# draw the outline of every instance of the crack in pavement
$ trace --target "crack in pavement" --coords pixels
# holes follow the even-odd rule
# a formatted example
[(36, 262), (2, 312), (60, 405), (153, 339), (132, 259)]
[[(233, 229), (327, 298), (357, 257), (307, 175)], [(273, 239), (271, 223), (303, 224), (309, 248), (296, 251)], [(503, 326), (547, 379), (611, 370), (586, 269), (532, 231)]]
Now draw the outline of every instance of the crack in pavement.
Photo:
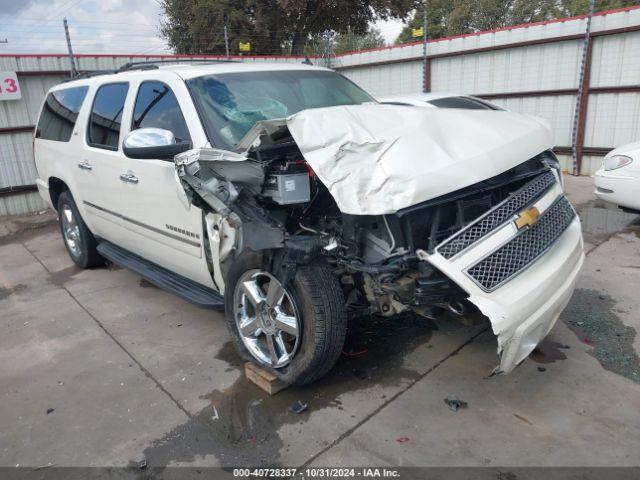
[[(420, 381), (453, 356), (459, 353), (463, 348), (472, 343), (481, 335), (491, 329), (488, 327), (479, 332), (446, 356), (436, 364), (410, 384), (404, 389), (398, 392), (364, 418), (353, 427), (346, 431), (330, 444), (304, 462), (299, 468), (303, 468), (307, 466), (317, 458), (329, 450), (337, 445), (380, 412), (396, 399), (412, 388)], [(595, 250), (609, 241), (616, 233), (612, 233), (603, 241), (585, 253), (585, 257), (590, 256)]]
[(299, 468), (303, 468), (307, 466), (314, 460), (330, 449), (337, 445), (346, 438), (399, 397), (410, 389), (445, 362), (451, 357), (456, 355), (465, 347), (470, 344), (481, 335), (488, 331), (492, 327), (488, 326), (481, 330), (465, 342), (448, 354), (429, 369), (418, 377), (406, 387), (390, 397), (364, 418), (351, 428), (346, 431), (327, 446), (305, 461)]
[[(59, 284), (57, 286), (66, 292), (73, 300), (99, 327), (138, 367), (145, 376), (154, 382), (155, 386), (162, 392), (190, 419), (194, 417), (153, 375), (121, 342), (117, 340), (97, 318), (74, 296), (66, 286)], [(50, 276), (55, 273), (50, 271), (42, 261), (23, 243), (20, 243), (23, 247), (45, 270)]]
[[(197, 415), (192, 414), (168, 391), (162, 385), (121, 342), (118, 341), (108, 330), (73, 294), (64, 284), (57, 284), (57, 286), (64, 290), (73, 300), (100, 328), (138, 367), (145, 375), (153, 381), (157, 388), (165, 394), (190, 420), (199, 424), (206, 429), (208, 423)], [(316, 458), (332, 447), (338, 444), (371, 418), (405, 392), (451, 357), (459, 353), (460, 350), (491, 328), (487, 326), (461, 345), (456, 348), (439, 360), (436, 364), (423, 374), (417, 377), (402, 390), (392, 396), (353, 427), (344, 432), (326, 447), (319, 451), (307, 460), (302, 466), (306, 466)], [(42, 266), (49, 275), (53, 274), (37, 256), (24, 244), (22, 244), (23, 248)]]
[[(474, 335), (465, 342), (447, 354), (428, 370), (414, 379), (402, 389), (386, 400), (355, 425), (342, 433), (329, 444), (311, 456), (301, 464), (300, 468), (307, 466), (322, 455), (339, 444), (406, 392), (452, 357), (456, 355), (464, 348), (469, 345), (490, 329), (489, 325)], [(73, 294), (65, 285), (58, 284), (73, 300), (100, 328), (138, 367), (145, 376), (153, 381), (156, 387), (170, 399), (192, 422), (205, 424), (201, 426), (206, 428), (206, 421), (202, 421), (199, 414), (192, 414), (180, 403), (126, 347), (117, 339), (109, 331)], [(36, 255), (22, 242), (23, 247), (45, 270), (50, 275), (54, 275)], [(608, 235), (606, 240), (600, 243), (585, 254), (589, 256), (616, 234)]]

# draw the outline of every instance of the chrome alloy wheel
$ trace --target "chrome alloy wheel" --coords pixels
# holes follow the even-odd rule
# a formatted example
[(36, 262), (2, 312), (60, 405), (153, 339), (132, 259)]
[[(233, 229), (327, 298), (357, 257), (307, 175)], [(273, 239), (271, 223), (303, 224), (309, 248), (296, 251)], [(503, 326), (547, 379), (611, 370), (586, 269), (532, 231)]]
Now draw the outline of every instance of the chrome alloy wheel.
[(70, 251), (76, 259), (82, 255), (80, 231), (78, 222), (70, 206), (65, 203), (60, 213), (60, 219), (61, 217), (63, 235), (66, 243)]
[(269, 273), (261, 270), (250, 270), (241, 276), (236, 285), (234, 295), (234, 316), (241, 339), (253, 357), (262, 363), (274, 368), (280, 368), (285, 366), (291, 361), (297, 350), (301, 334), (299, 314), (291, 296), (277, 279)]

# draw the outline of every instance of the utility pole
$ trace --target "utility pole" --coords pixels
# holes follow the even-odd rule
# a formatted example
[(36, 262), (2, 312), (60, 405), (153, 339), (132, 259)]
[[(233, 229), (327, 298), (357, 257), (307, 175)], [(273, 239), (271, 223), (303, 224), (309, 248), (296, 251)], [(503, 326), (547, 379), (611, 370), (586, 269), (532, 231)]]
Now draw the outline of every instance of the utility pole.
[(225, 44), (226, 54), (227, 60), (230, 56), (229, 43), (227, 27), (225, 24), (224, 29), (224, 36)]
[(580, 175), (580, 167), (582, 156), (586, 118), (586, 111), (589, 93), (591, 56), (592, 49), (590, 36), (592, 19), (594, 8), (595, 0), (590, 0), (583, 47), (582, 58), (578, 81), (578, 90), (574, 115), (574, 119), (572, 137), (572, 144), (573, 162), (572, 171), (573, 175)]
[(327, 68), (331, 68), (332, 64), (333, 44), (333, 40), (331, 32), (327, 29), (324, 33), (325, 41), (325, 65)]
[(72, 77), (76, 76), (78, 72), (76, 68), (75, 61), (72, 49), (71, 41), (68, 27), (68, 23), (66, 17), (63, 20), (64, 29), (65, 33), (68, 50), (70, 63), (70, 76)]
[(430, 90), (428, 82), (428, 70), (429, 72), (427, 53), (427, 42), (428, 34), (427, 29), (428, 25), (427, 14), (428, 9), (427, 6), (427, 0), (424, 0), (424, 9), (423, 32), (423, 92), (426, 93)]

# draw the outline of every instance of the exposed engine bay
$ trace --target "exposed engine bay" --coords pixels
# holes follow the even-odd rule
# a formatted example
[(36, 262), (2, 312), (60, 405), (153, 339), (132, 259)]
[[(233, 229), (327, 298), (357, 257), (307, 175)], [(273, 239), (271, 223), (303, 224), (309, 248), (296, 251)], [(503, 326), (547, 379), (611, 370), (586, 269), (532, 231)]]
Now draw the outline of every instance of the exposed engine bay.
[(355, 215), (342, 213), (327, 188), (307, 162), (287, 129), (279, 128), (269, 134), (263, 134), (259, 146), (249, 148), (246, 157), (212, 149), (192, 150), (176, 157), (178, 174), (193, 203), (214, 214), (208, 222), (210, 241), (217, 242), (221, 271), (216, 277), (217, 286), (224, 291), (224, 269), (243, 249), (272, 251), (278, 258), (281, 274), (286, 277), (300, 263), (308, 263), (321, 256), (334, 265), (344, 290), (348, 309), (391, 316), (408, 309), (432, 319), (442, 308), (463, 316), (474, 308), (466, 299), (468, 295), (454, 282), (436, 268), (418, 258), (416, 251), (433, 253), (437, 245), (489, 211), (534, 178), (548, 172), (555, 159), (551, 152), (545, 152), (495, 177), (440, 197), (386, 215)]
[[(294, 275), (298, 267), (321, 259), (329, 264), (341, 284), (348, 312), (372, 313), (389, 317), (408, 310), (430, 319), (446, 310), (460, 317), (477, 310), (489, 319), (497, 339), (501, 362), (496, 372), (510, 372), (550, 330), (569, 299), (584, 258), (579, 220), (563, 193), (560, 165), (550, 149), (552, 142), (549, 128), (536, 118), (504, 112), (464, 112), (442, 109), (412, 109), (408, 114), (398, 106), (360, 105), (306, 110), (285, 119), (258, 122), (232, 150), (194, 149), (175, 156), (177, 175), (191, 203), (203, 209), (212, 275), (218, 290), (224, 294), (226, 273), (244, 251), (261, 252), (269, 269), (285, 285)], [(465, 135), (456, 136), (456, 128), (466, 130)]]

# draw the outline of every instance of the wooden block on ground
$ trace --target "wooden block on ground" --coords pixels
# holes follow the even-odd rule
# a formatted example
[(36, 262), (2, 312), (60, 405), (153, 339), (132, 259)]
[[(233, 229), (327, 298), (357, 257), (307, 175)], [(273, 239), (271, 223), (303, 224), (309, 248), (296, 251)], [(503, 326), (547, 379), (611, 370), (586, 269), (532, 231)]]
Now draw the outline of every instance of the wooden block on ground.
[(270, 395), (274, 395), (289, 386), (273, 374), (261, 368), (250, 362), (245, 362), (245, 374), (247, 378)]

